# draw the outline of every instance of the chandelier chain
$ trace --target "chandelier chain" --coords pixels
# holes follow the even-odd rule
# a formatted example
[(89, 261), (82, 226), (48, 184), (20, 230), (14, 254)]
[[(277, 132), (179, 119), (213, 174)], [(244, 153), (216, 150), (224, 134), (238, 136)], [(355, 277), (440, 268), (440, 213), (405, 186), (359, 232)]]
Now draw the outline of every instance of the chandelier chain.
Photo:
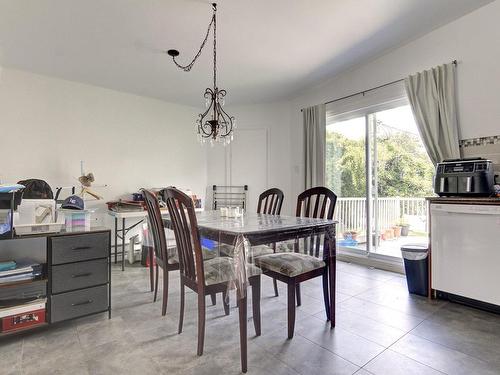
[(187, 72), (191, 70), (197, 60), (200, 56), (208, 40), (210, 33), (213, 27), (213, 88), (205, 88), (204, 96), (206, 103), (206, 110), (198, 115), (196, 122), (198, 139), (202, 143), (209, 139), (211, 144), (215, 142), (221, 142), (225, 145), (230, 143), (233, 139), (233, 131), (235, 126), (234, 117), (229, 115), (223, 108), (224, 104), (224, 99), (227, 93), (224, 89), (219, 90), (217, 86), (217, 25), (216, 16), (217, 4), (212, 2), (213, 12), (211, 20), (204, 38), (198, 51), (190, 63), (186, 65), (181, 65), (175, 59), (179, 55), (179, 51), (173, 49), (167, 51), (168, 55), (172, 56), (174, 62), (177, 67)]
[(216, 65), (216, 8), (214, 4), (213, 24), (214, 32), (213, 50), (214, 48), (213, 61), (213, 67), (214, 75), (213, 79), (214, 83), (214, 91), (216, 87), (216, 76), (217, 72)]
[(197, 53), (189, 64), (185, 65), (182, 65), (177, 62), (175, 56), (173, 56), (173, 60), (175, 65), (186, 72), (190, 71), (201, 54), (204, 47), (208, 39), (212, 25), (214, 28), (214, 50), (215, 48), (215, 33), (216, 13), (216, 9), (214, 6), (213, 11), (213, 15), (210, 23), (209, 23), (205, 37)]

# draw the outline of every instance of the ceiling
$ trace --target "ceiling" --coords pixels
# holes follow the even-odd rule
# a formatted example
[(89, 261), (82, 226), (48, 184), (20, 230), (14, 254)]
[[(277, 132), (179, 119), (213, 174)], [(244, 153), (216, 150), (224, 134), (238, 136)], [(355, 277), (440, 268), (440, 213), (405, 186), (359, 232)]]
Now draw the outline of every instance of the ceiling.
[[(176, 68), (164, 50), (174, 48), (180, 50), (179, 63), (187, 63), (197, 51), (212, 15), (209, 0), (0, 0), (0, 65), (179, 103), (198, 106), (203, 103), (202, 92), (211, 82), (211, 52), (209, 43), (192, 71), (187, 73)], [(228, 90), (227, 101), (232, 105), (286, 99), (331, 76), (424, 34), (492, 1), (487, 0), (220, 0), (218, 14), (218, 70), (219, 86)]]

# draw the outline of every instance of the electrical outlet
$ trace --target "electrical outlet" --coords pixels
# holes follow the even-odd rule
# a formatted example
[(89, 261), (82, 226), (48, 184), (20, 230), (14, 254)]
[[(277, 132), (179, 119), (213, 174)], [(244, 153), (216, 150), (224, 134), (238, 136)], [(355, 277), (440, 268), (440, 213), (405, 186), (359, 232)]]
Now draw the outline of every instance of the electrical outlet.
[(93, 217), (93, 221), (92, 226), (95, 226), (100, 227), (104, 225), (104, 221), (102, 215), (96, 215), (94, 216)]

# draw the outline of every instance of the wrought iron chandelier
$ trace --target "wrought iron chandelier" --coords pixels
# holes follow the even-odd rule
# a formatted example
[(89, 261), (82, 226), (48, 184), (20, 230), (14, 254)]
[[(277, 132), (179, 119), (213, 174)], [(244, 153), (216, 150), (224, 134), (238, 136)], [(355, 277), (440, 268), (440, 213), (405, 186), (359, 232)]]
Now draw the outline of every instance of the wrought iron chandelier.
[(234, 117), (227, 114), (223, 108), (226, 94), (226, 90), (218, 88), (217, 83), (216, 22), (217, 3), (212, 3), (213, 11), (213, 15), (204, 39), (197, 53), (188, 65), (181, 65), (176, 61), (176, 57), (179, 56), (179, 51), (174, 49), (167, 50), (167, 54), (171, 56), (176, 66), (181, 69), (187, 72), (191, 70), (202, 51), (208, 39), (211, 30), (213, 27), (213, 88), (206, 88), (204, 94), (206, 109), (203, 113), (200, 113), (196, 122), (196, 128), (198, 139), (202, 144), (208, 142), (212, 145), (217, 141), (225, 145), (230, 143), (233, 139), (233, 131), (235, 127), (235, 121)]

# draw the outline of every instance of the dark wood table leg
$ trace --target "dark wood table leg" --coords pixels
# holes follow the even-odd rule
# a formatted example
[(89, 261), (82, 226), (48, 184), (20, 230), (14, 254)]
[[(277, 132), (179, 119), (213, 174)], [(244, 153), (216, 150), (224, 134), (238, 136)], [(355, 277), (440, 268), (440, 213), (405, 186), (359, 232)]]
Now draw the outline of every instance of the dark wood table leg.
[(124, 271), (125, 263), (125, 237), (126, 233), (125, 224), (125, 218), (123, 218), (122, 221), (122, 271)]
[(239, 314), (240, 338), (240, 343), (241, 369), (243, 373), (247, 373), (247, 298), (245, 294), (245, 297), (241, 298), (237, 296), (238, 300)]
[(329, 264), (328, 270), (329, 272), (329, 276), (330, 308), (330, 318), (331, 328), (335, 328), (336, 304), (336, 254), (335, 227), (333, 227), (328, 229), (327, 234), (329, 250), (329, 258), (328, 256)]
[(115, 216), (114, 221), (115, 226), (114, 237), (114, 262), (116, 265), (117, 261), (118, 241), (118, 220)]

